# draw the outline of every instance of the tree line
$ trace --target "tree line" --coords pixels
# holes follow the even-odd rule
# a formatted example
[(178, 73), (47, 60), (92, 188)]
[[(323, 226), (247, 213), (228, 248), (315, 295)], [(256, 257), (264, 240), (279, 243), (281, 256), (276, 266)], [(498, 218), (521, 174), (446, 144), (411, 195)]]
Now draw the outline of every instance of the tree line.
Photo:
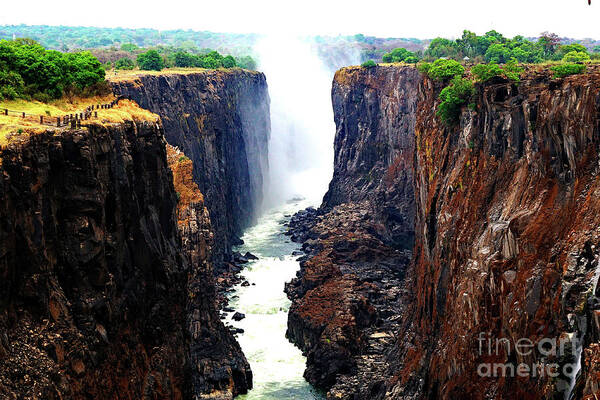
[(105, 71), (100, 61), (88, 51), (69, 53), (64, 53), (53, 50), (47, 50), (38, 43), (30, 39), (0, 40), (0, 99), (8, 99), (21, 98), (45, 101), (62, 97), (66, 93), (85, 95), (95, 94), (106, 90), (105, 79)]

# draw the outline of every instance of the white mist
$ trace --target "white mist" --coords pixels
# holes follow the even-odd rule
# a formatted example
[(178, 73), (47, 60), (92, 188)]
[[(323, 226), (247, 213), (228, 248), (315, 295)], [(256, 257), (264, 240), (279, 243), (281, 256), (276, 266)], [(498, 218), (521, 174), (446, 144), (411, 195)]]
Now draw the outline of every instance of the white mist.
[(331, 101), (331, 84), (333, 75), (311, 48), (310, 43), (298, 37), (282, 35), (270, 35), (260, 39), (255, 48), (259, 61), (259, 70), (266, 74), (271, 102), (271, 139), (269, 145), (269, 175), (265, 187), (265, 209), (269, 209), (295, 197), (307, 198), (312, 205), (319, 205), (332, 177), (333, 169), (333, 142), (335, 131)]

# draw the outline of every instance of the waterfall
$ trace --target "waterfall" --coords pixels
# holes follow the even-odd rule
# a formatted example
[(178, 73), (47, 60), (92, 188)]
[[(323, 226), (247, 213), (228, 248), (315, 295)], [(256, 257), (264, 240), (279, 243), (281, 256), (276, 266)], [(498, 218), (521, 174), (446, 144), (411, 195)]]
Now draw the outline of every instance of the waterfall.
[(266, 74), (271, 102), (271, 139), (269, 145), (269, 161), (270, 173), (266, 183), (265, 198), (265, 208), (269, 209), (295, 197), (301, 197), (310, 200), (312, 204), (318, 205), (327, 188), (333, 172), (333, 140), (335, 132), (330, 92), (333, 75), (331, 70), (327, 68), (308, 42), (298, 37), (281, 35), (272, 35), (261, 38), (255, 48), (259, 61), (259, 69)]

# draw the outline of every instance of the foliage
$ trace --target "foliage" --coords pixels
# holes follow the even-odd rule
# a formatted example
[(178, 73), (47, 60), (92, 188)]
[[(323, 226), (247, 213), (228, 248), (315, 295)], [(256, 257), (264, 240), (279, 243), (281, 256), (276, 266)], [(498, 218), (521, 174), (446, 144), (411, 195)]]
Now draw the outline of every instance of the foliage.
[(433, 79), (438, 80), (448, 80), (456, 76), (462, 76), (465, 71), (464, 67), (458, 62), (454, 60), (446, 59), (439, 59), (434, 61), (431, 65), (427, 67), (423, 66), (421, 72), (425, 72), (424, 71), (426, 67), (426, 75)]
[(148, 52), (142, 53), (137, 56), (137, 63), (141, 70), (151, 70), (160, 71), (165, 67), (164, 62), (162, 58), (159, 53), (155, 50), (149, 50)]
[(125, 43), (121, 45), (120, 48), (122, 51), (131, 52), (135, 51), (136, 50), (140, 48), (136, 44), (130, 43)]
[(480, 64), (476, 65), (471, 68), (471, 72), (474, 77), (477, 81), (485, 82), (497, 76), (501, 76), (503, 71), (498, 64), (493, 62), (489, 64)]
[(440, 92), (439, 99), (441, 100), (436, 113), (446, 125), (452, 125), (458, 122), (462, 106), (466, 105), (474, 94), (475, 92), (473, 83), (469, 80), (456, 75), (449, 85)]
[(573, 43), (561, 45), (561, 39), (555, 34), (547, 32), (543, 33), (537, 40), (531, 41), (519, 35), (511, 39), (505, 37), (497, 31), (490, 31), (481, 36), (465, 29), (462, 36), (454, 41), (442, 38), (437, 38), (431, 41), (424, 54), (424, 59), (429, 62), (439, 58), (448, 58), (462, 61), (466, 57), (476, 61), (483, 59), (487, 62), (502, 64), (507, 62), (513, 58), (522, 63), (540, 63), (546, 60), (560, 60), (568, 53), (572, 51), (587, 51), (586, 47), (580, 43)]
[(130, 70), (134, 69), (135, 65), (135, 64), (131, 59), (127, 58), (121, 58), (115, 62), (115, 68), (121, 70)]
[(415, 63), (419, 61), (418, 56), (414, 53), (404, 48), (396, 48), (390, 52), (383, 55), (382, 58), (383, 62), (388, 63), (396, 63), (400, 62)]
[(100, 62), (90, 52), (63, 53), (53, 50), (47, 50), (33, 40), (25, 39), (18, 39), (14, 41), (0, 40), (0, 78), (2, 97), (11, 98), (24, 97), (22, 98), (34, 97), (41, 100), (47, 100), (61, 97), (65, 91), (82, 91), (103, 81), (105, 77), (105, 72)]
[(222, 63), (224, 68), (232, 68), (236, 66), (236, 61), (234, 57), (230, 55), (228, 55), (223, 58)]
[(587, 52), (579, 51), (571, 51), (567, 53), (566, 53), (562, 59), (562, 61), (569, 63), (574, 63), (590, 61), (590, 56)]
[(372, 60), (368, 60), (364, 62), (360, 65), (364, 68), (371, 68), (376, 67), (377, 64)]
[(236, 64), (241, 68), (247, 69), (250, 70), (256, 70), (257, 66), (256, 61), (250, 56), (244, 56), (236, 58)]
[(582, 64), (571, 64), (568, 63), (564, 64), (557, 65), (551, 68), (554, 73), (554, 78), (562, 78), (568, 76), (582, 73), (586, 70), (586, 66)]
[(510, 59), (503, 67), (503, 73), (506, 78), (519, 83), (521, 75), (524, 70), (522, 67), (520, 67), (515, 59)]

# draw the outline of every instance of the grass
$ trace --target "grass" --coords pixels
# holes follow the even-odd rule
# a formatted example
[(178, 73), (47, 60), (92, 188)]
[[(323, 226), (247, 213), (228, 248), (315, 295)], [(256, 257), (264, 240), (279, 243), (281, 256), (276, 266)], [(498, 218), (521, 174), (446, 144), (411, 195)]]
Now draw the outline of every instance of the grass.
[[(7, 145), (12, 135), (21, 133), (34, 134), (52, 130), (60, 130), (65, 128), (58, 128), (47, 125), (39, 124), (39, 115), (55, 118), (59, 116), (80, 112), (87, 107), (92, 105), (109, 103), (114, 100), (114, 95), (83, 98), (60, 99), (47, 103), (43, 103), (35, 101), (15, 100), (0, 102), (0, 145)], [(98, 117), (87, 121), (82, 121), (82, 126), (93, 124), (99, 124), (119, 123), (129, 120), (156, 121), (158, 117), (149, 111), (141, 108), (134, 102), (127, 100), (121, 100), (118, 105), (110, 109), (97, 109)], [(23, 112), (36, 115), (24, 119), (16, 114), (5, 116), (2, 111), (6, 109)]]
[(199, 68), (181, 68), (175, 67), (173, 68), (166, 68), (160, 71), (146, 71), (137, 69), (131, 70), (109, 70), (106, 74), (106, 79), (112, 82), (131, 81), (140, 76), (149, 75), (157, 76), (168, 75), (184, 75), (198, 73), (213, 73), (217, 71), (222, 72), (244, 71), (257, 74), (260, 72), (255, 71), (245, 70), (238, 67), (226, 69), (226, 68), (211, 69)]

